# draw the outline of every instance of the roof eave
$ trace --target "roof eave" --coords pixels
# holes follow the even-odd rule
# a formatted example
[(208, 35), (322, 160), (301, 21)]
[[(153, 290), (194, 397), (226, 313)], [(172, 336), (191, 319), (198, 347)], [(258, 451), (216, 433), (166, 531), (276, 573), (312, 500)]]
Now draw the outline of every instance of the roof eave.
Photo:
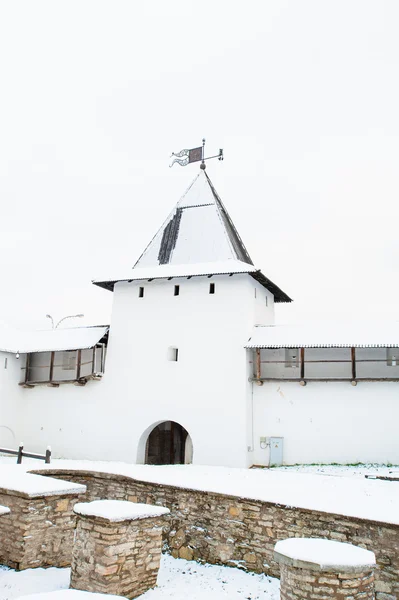
[(289, 303), (293, 301), (291, 298), (269, 279), (259, 270), (250, 273), (251, 276), (272, 293), (274, 297), (274, 302), (279, 303)]
[(352, 348), (350, 347), (359, 348), (395, 348), (399, 347), (399, 343), (392, 344), (392, 343), (387, 344), (383, 343), (375, 344), (355, 344), (357, 343), (349, 344), (344, 343), (340, 344), (331, 344), (327, 343), (323, 344), (299, 344), (295, 343), (279, 344), (251, 344), (247, 343), (244, 347), (247, 349), (272, 349), (295, 348), (323, 349), (324, 348)]

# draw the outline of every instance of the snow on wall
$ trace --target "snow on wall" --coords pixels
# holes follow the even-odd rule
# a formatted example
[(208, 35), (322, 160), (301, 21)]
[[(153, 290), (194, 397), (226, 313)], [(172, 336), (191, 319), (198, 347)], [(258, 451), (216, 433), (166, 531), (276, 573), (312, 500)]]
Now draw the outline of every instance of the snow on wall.
[(395, 382), (359, 382), (357, 386), (353, 386), (348, 382), (308, 382), (305, 387), (296, 382), (265, 382), (263, 386), (253, 385), (254, 411), (254, 428), (255, 448), (253, 458), (254, 464), (267, 465), (269, 460), (269, 450), (260, 448), (260, 437), (284, 437), (283, 464), (310, 463), (344, 463), (371, 462), (399, 464), (399, 447), (397, 443), (397, 425), (399, 418), (399, 384)]

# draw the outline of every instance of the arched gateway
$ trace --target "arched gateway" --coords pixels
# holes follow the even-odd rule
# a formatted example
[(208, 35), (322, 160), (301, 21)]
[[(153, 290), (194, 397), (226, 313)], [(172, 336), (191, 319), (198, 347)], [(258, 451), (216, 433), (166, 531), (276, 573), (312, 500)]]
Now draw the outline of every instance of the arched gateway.
[(179, 424), (173, 421), (164, 421), (153, 428), (149, 434), (147, 439), (145, 453), (145, 463), (153, 465), (176, 464), (186, 464), (192, 462), (192, 446), (191, 439), (186, 429)]

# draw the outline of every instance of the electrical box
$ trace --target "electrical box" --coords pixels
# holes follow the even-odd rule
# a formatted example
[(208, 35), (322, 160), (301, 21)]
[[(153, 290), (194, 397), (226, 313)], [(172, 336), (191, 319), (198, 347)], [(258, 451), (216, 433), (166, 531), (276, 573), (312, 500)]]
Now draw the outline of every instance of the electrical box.
[(270, 437), (270, 463), (269, 461), (270, 466), (282, 466), (283, 462), (283, 443), (284, 437)]

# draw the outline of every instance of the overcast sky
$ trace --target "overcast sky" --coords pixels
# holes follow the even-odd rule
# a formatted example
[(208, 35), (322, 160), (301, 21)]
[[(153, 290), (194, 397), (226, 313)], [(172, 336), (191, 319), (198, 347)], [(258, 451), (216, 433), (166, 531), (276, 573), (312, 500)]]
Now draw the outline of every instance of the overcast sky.
[(349, 318), (398, 320), (399, 126), (399, 2), (379, 0), (202, 1), (0, 0), (0, 186), (1, 212), (0, 227), (1, 269), (0, 320), (21, 326), (48, 327), (47, 312), (57, 317), (84, 312), (86, 323), (109, 323), (112, 294), (90, 284), (93, 278), (112, 275), (131, 267), (198, 171), (198, 165), (169, 169), (170, 152), (199, 145), (205, 135), (209, 153), (224, 147), (225, 160), (210, 162), (207, 170), (257, 266), (296, 301), (277, 310), (279, 322)]

